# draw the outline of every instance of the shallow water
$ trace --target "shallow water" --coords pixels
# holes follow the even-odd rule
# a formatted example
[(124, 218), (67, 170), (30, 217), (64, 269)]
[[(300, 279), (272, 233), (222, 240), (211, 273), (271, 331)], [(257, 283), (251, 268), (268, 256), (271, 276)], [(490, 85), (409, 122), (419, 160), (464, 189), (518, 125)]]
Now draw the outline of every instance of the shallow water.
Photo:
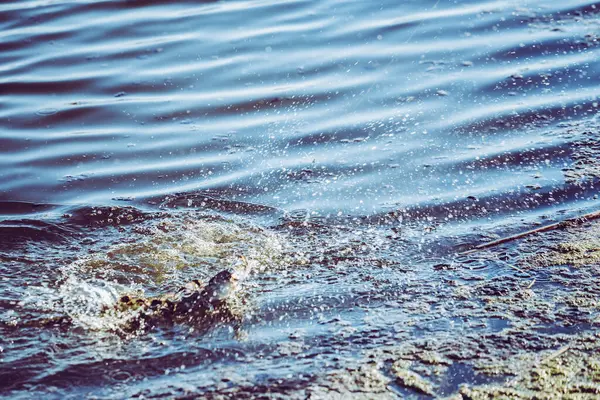
[[(373, 396), (424, 395), (401, 384), (375, 385), (392, 374), (386, 357), (400, 343), (457, 339), (471, 335), (491, 354), (507, 357), (494, 337), (515, 328), (512, 306), (495, 312), (470, 309), (454, 283), (472, 282), (475, 298), (534, 279), (540, 301), (549, 301), (562, 290), (553, 271), (518, 271), (511, 267), (523, 248), (509, 246), (499, 254), (456, 256), (457, 251), (494, 238), (597, 209), (600, 45), (600, 5), (590, 1), (318, 1), (47, 1), (4, 2), (0, 7), (0, 325), (0, 390), (13, 396), (104, 397), (260, 394), (266, 392), (329, 397), (342, 382)], [(204, 326), (171, 325), (149, 332), (123, 332), (119, 322), (99, 314), (123, 293), (135, 291), (151, 296), (171, 291), (196, 278), (205, 279), (232, 265), (245, 276), (236, 302), (242, 323)], [(437, 396), (454, 393), (461, 383), (478, 384), (500, 379), (476, 373), (472, 356), (457, 356), (448, 368), (432, 379)], [(568, 325), (555, 327), (541, 317), (542, 303), (534, 303), (540, 338), (538, 352), (560, 342), (554, 336), (597, 330), (594, 314), (587, 319), (566, 311)], [(41, 319), (69, 316), (69, 326), (41, 326)], [(576, 272), (567, 279), (597, 279), (596, 271)], [(365, 365), (383, 375), (377, 378), (365, 373)], [(372, 376), (363, 388), (357, 377)]]

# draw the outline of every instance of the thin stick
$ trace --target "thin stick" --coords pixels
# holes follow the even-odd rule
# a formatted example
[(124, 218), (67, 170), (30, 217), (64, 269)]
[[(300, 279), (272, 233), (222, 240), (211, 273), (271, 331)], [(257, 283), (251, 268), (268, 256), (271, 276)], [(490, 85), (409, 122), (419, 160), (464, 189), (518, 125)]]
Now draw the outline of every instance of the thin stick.
[(536, 281), (535, 277), (528, 286), (527, 289), (531, 289), (536, 282)]
[(459, 253), (459, 255), (464, 255), (473, 253), (483, 249), (489, 248), (535, 234), (552, 230), (560, 229), (573, 224), (580, 225), (588, 221), (598, 219), (600, 218), (600, 211), (585, 214), (585, 215), (568, 219), (562, 221), (538, 228), (521, 233), (499, 239), (478, 245), (468, 250)]
[(510, 264), (508, 264), (509, 267), (516, 270), (517, 271), (522, 273), (526, 273), (526, 272), (519, 268)]
[(555, 358), (570, 350), (570, 344), (569, 344), (562, 347), (555, 352), (551, 354), (547, 357), (543, 359), (540, 363), (541, 364), (542, 364)]
[[(571, 344), (567, 344), (551, 354), (544, 358), (539, 362), (539, 366), (540, 365), (553, 359), (558, 357), (571, 349)], [(509, 385), (515, 385), (519, 379), (523, 377), (523, 376), (526, 372), (525, 371), (520, 373), (507, 383)], [(532, 369), (536, 367), (532, 364), (530, 369)]]

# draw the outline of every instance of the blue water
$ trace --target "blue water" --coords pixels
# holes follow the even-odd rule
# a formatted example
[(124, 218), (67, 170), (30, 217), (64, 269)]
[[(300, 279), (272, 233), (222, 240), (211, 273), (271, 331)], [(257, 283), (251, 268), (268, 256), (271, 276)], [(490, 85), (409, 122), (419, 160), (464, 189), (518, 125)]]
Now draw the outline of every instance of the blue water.
[[(287, 1), (139, 3), (126, 1), (76, 2), (18, 2), (1, 5), (3, 17), (0, 79), (2, 132), (0, 189), (3, 199), (43, 203), (105, 204), (114, 198), (137, 198), (207, 189), (218, 195), (293, 210), (369, 214), (382, 209), (461, 197), (466, 193), (480, 197), (534, 183), (549, 184), (562, 180), (560, 170), (568, 144), (557, 138), (548, 139), (536, 125), (596, 115), (597, 107), (597, 21), (592, 2), (420, 2), (334, 2)], [(517, 158), (525, 150), (537, 151), (524, 162)], [(543, 175), (541, 182), (530, 176), (533, 169)], [(477, 159), (487, 168), (476, 167)]]
[[(123, 243), (149, 240), (142, 231), (126, 231), (115, 221), (89, 215), (93, 207), (132, 207), (149, 212), (177, 207), (195, 213), (172, 216), (178, 234), (198, 245), (192, 234), (217, 228), (189, 226), (196, 212), (234, 214), (241, 234), (232, 248), (189, 256), (183, 248), (149, 256), (172, 267), (165, 281), (137, 280), (128, 274), (96, 278), (158, 293), (193, 278), (195, 272), (171, 266), (190, 261), (204, 265), (204, 278), (221, 266), (218, 261), (253, 249), (261, 263), (269, 246), (292, 246), (279, 252), (310, 268), (305, 272), (263, 267), (258, 282), (287, 282), (252, 290), (261, 305), (249, 329), (250, 342), (239, 342), (226, 331), (189, 343), (182, 332), (168, 332), (127, 342), (100, 329), (100, 333), (24, 331), (0, 347), (1, 384), (14, 396), (26, 398), (30, 390), (48, 395), (82, 397), (89, 393), (116, 398), (138, 394), (168, 397), (213, 390), (219, 379), (237, 369), (233, 354), (243, 350), (249, 372), (240, 382), (270, 385), (280, 376), (307, 376), (330, 365), (330, 358), (308, 357), (309, 364), (268, 357), (276, 343), (295, 327), (306, 330), (307, 343), (331, 332), (303, 314), (314, 312), (296, 298), (303, 292), (331, 314), (346, 316), (359, 331), (363, 315), (343, 299), (364, 294), (353, 287), (373, 265), (361, 264), (332, 289), (326, 283), (328, 261), (347, 256), (346, 246), (354, 246), (368, 259), (399, 260), (425, 253), (421, 232), (377, 231), (363, 225), (340, 233), (337, 226), (389, 217), (397, 224), (417, 220), (438, 228), (430, 249), (457, 235), (526, 222), (554, 219), (561, 214), (594, 207), (598, 170), (591, 167), (572, 179), (567, 175), (583, 138), (595, 137), (600, 98), (600, 3), (579, 0), (547, 1), (353, 1), (267, 0), (243, 1), (19, 0), (0, 3), (0, 211), (3, 246), (0, 279), (3, 320), (31, 315), (14, 307), (25, 298), (48, 303), (45, 311), (60, 312), (53, 300), (69, 278), (92, 279), (77, 269), (89, 254), (110, 254)], [(426, 272), (412, 270), (410, 279), (393, 267), (380, 275), (395, 282), (426, 280)], [(277, 322), (287, 301), (301, 310), (287, 321), (268, 323), (267, 310), (272, 301)], [(335, 231), (291, 232), (294, 221), (315, 221)], [(170, 382), (163, 370), (179, 367), (179, 358), (191, 365)], [(144, 249), (127, 249), (127, 262), (139, 262)], [(64, 358), (50, 343), (66, 341)], [(213, 247), (230, 239), (202, 238)], [(267, 226), (272, 230), (257, 238), (250, 233)], [(127, 368), (116, 378), (105, 378), (124, 364)], [(163, 252), (166, 238), (150, 249)], [(327, 343), (318, 345), (319, 353), (336, 346)], [(102, 229), (88, 228), (100, 218)], [(153, 219), (145, 215), (138, 219), (149, 225)], [(48, 289), (29, 292), (29, 285)], [(169, 344), (164, 348), (152, 347), (161, 341)], [(339, 300), (323, 301), (322, 294)], [(309, 262), (299, 260), (305, 251)]]

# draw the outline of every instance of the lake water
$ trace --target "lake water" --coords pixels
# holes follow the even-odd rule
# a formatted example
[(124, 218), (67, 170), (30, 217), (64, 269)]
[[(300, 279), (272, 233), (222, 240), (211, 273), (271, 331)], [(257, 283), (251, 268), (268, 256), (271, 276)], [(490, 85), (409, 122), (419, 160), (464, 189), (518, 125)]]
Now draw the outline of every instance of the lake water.
[[(140, 398), (272, 396), (327, 398), (342, 395), (381, 397), (450, 395), (463, 383), (478, 384), (499, 379), (477, 373), (474, 357), (457, 357), (441, 374), (430, 376), (434, 392), (411, 389), (394, 378), (388, 357), (403, 343), (490, 336), (514, 326), (508, 311), (464, 314), (465, 304), (454, 296), (449, 280), (522, 279), (509, 265), (513, 253), (492, 260), (456, 260), (457, 249), (596, 209), (600, 146), (596, 145), (600, 96), (600, 3), (589, 1), (420, 1), (258, 0), (254, 1), (10, 0), (0, 4), (0, 366), (0, 393), (17, 398)], [(159, 295), (233, 265), (244, 272), (243, 293), (239, 295), (242, 323), (205, 326), (169, 325), (147, 332), (125, 333), (100, 313), (126, 291)], [(66, 316), (71, 323), (48, 326), (40, 321)], [(467, 264), (450, 278), (443, 265)], [(500, 342), (488, 341), (489, 352), (500, 351)], [(552, 298), (551, 284), (538, 296)], [(589, 322), (580, 321), (581, 330), (595, 329)]]

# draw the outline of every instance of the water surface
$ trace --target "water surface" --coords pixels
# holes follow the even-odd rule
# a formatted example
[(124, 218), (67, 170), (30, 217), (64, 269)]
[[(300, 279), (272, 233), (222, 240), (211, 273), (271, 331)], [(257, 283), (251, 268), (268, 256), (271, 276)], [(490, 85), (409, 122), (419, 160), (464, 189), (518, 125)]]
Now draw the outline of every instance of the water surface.
[[(6, 1), (0, 7), (0, 312), (3, 330), (0, 357), (0, 387), (10, 396), (104, 397), (260, 394), (269, 391), (294, 396), (369, 393), (374, 396), (426, 395), (393, 379), (385, 351), (397, 358), (400, 343), (472, 336), (491, 354), (498, 354), (501, 340), (489, 338), (513, 327), (513, 307), (494, 312), (469, 309), (452, 285), (489, 279), (500, 286), (535, 281), (542, 300), (556, 295), (551, 276), (522, 274), (510, 267), (519, 251), (507, 248), (505, 255), (466, 259), (456, 256), (458, 249), (597, 208), (599, 71), (600, 4), (590, 1), (203, 1), (40, 1)], [(173, 326), (140, 335), (117, 334), (116, 323), (97, 316), (100, 309), (128, 290), (155, 296), (238, 263), (242, 254), (249, 259), (241, 328)], [(460, 383), (479, 384), (494, 380), (475, 371), (473, 358), (464, 354), (432, 380), (436, 396), (455, 393)], [(68, 315), (75, 321), (69, 327), (40, 327), (40, 319)], [(587, 319), (568, 320), (586, 332), (598, 327)], [(513, 351), (542, 351), (560, 339), (543, 339), (538, 347)], [(539, 329), (539, 335), (570, 334), (579, 330)], [(487, 296), (492, 289), (478, 286), (474, 296)], [(540, 309), (535, 322), (544, 325)]]

